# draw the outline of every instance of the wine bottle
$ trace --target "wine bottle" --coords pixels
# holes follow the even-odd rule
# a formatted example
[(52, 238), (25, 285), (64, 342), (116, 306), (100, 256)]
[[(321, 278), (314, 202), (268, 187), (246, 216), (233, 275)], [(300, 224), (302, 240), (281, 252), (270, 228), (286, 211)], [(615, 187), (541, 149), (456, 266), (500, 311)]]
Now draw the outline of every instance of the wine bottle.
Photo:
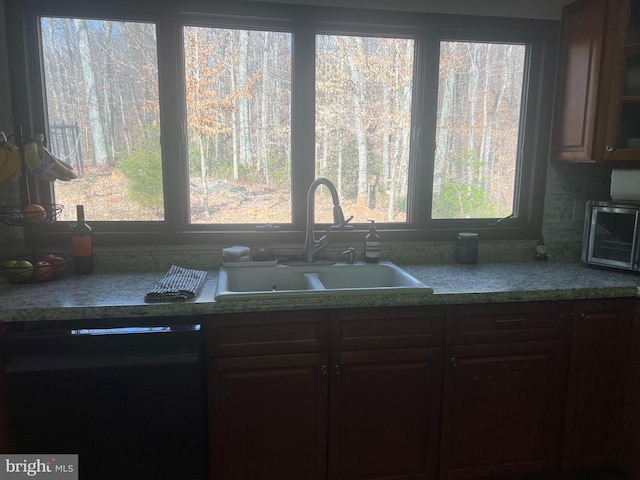
[(73, 226), (71, 231), (72, 245), (72, 254), (74, 258), (75, 270), (76, 274), (80, 275), (91, 274), (93, 271), (93, 239), (91, 227), (85, 222), (83, 205), (77, 205), (77, 223)]

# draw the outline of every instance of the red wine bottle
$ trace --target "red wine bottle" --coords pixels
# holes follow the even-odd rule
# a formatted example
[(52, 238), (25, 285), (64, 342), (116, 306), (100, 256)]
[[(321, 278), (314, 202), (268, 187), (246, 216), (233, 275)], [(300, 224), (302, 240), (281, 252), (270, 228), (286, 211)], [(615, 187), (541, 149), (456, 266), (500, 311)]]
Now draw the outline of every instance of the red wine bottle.
[(75, 270), (76, 274), (80, 275), (91, 274), (93, 271), (93, 239), (91, 227), (85, 222), (83, 205), (77, 205), (77, 223), (73, 226), (71, 231), (72, 247), (72, 254), (74, 258)]

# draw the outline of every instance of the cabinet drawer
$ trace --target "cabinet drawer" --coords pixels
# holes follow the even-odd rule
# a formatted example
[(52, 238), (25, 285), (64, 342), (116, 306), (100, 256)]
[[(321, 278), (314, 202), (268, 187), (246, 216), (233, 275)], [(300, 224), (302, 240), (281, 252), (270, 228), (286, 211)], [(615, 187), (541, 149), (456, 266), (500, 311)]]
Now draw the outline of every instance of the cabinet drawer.
[(490, 343), (492, 342), (555, 339), (565, 338), (568, 333), (570, 308), (570, 302), (529, 302), (527, 303), (516, 303), (485, 305), (453, 306), (448, 309), (447, 317), (446, 338), (448, 344)]
[(390, 307), (388, 308), (373, 308), (341, 310), (332, 312), (331, 317), (331, 349), (348, 350), (356, 350), (380, 348), (411, 348), (436, 345), (442, 343), (444, 332), (444, 307)]
[(226, 315), (215, 318), (213, 324), (207, 330), (207, 355), (216, 357), (261, 355), (316, 352), (327, 349), (327, 322), (325, 313), (316, 311), (294, 311), (290, 312), (279, 312), (236, 314)]

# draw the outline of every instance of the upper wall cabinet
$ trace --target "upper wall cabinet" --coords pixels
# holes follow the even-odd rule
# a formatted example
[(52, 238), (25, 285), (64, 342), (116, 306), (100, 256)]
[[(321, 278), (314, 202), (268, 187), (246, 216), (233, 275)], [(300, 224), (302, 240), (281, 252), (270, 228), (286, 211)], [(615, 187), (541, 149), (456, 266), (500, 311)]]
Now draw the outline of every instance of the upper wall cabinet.
[(566, 6), (563, 11), (560, 60), (559, 64), (555, 116), (555, 139), (552, 160), (571, 162), (640, 161), (640, 0), (580, 0)]

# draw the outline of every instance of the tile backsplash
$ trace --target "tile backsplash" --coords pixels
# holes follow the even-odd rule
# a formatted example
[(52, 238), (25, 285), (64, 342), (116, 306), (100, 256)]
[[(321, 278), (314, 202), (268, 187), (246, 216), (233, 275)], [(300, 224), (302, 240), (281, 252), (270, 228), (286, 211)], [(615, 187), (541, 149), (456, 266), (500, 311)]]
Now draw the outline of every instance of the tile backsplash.
[(584, 216), (587, 199), (609, 199), (611, 167), (594, 164), (569, 164), (551, 163), (548, 165), (545, 198), (543, 224), (542, 232), (546, 241), (551, 242), (581, 241), (584, 223)]
[[(543, 234), (549, 250), (549, 259), (578, 259), (584, 221), (584, 210), (587, 199), (609, 197), (610, 167), (593, 165), (553, 164), (548, 166), (544, 209)], [(126, 249), (102, 249), (96, 252), (96, 271), (158, 270), (162, 270), (174, 263), (193, 268), (202, 267), (215, 268), (220, 262), (219, 254), (222, 246), (199, 247), (171, 247), (164, 249), (138, 249), (134, 251)], [(411, 244), (383, 244), (382, 258), (406, 264), (413, 263), (435, 264), (455, 262), (455, 242), (422, 242)], [(494, 262), (532, 259), (535, 241), (485, 242), (481, 240), (479, 250), (479, 262)], [(0, 252), (22, 250), (22, 233), (20, 228), (6, 226), (0, 223)], [(19, 203), (18, 187), (12, 184), (0, 187), (0, 206)], [(299, 257), (301, 245), (283, 245), (277, 247), (275, 254), (280, 257)], [(324, 253), (330, 259), (341, 260), (341, 249), (350, 245), (332, 245)]]

